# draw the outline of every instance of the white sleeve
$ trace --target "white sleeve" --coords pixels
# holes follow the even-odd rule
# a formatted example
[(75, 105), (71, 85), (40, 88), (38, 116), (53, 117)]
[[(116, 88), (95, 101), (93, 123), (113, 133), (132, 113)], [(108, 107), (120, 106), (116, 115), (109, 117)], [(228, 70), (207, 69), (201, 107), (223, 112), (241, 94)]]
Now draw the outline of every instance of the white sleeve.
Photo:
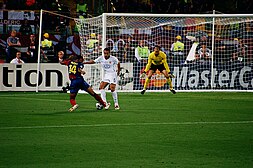
[(93, 61), (96, 63), (100, 63), (102, 58), (102, 56), (100, 56)]
[(114, 56), (114, 59), (116, 66), (119, 62), (118, 58)]
[(137, 59), (139, 63), (141, 61), (141, 57), (140, 57), (138, 52), (138, 48), (135, 48), (135, 56)]
[(174, 42), (171, 46), (170, 52), (171, 51), (173, 51), (174, 46)]

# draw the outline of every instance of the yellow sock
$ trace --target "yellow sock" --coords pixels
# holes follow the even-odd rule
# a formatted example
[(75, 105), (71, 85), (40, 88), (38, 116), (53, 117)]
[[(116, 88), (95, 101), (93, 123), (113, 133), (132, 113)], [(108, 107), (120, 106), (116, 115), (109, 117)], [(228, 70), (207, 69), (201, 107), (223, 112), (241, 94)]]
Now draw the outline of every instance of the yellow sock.
[(172, 82), (171, 78), (167, 78), (167, 82), (169, 85), (169, 89), (172, 90), (173, 88)]
[(150, 79), (148, 78), (145, 79), (144, 88), (142, 89), (146, 90), (148, 85), (150, 81)]

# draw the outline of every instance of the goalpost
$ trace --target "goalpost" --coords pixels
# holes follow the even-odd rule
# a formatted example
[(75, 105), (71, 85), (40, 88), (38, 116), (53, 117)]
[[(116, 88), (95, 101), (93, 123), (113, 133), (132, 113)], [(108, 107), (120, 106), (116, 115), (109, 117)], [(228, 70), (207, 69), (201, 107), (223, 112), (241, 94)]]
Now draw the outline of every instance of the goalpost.
[[(147, 63), (148, 53), (153, 51), (155, 45), (161, 46), (162, 51), (166, 53), (171, 72), (177, 77), (172, 79), (175, 90), (180, 91), (240, 91), (244, 92), (253, 90), (253, 14), (152, 14), (136, 14), (114, 13), (105, 13), (98, 17), (82, 19), (72, 17), (62, 14), (41, 10), (40, 15), (39, 13), (33, 14), (34, 22), (34, 32), (36, 36), (35, 42), (38, 50), (44, 34), (48, 34), (54, 46), (54, 53), (50, 50), (39, 50), (30, 55), (35, 58), (30, 60), (32, 64), (25, 64), (16, 70), (16, 68), (6, 64), (11, 69), (18, 75), (24, 75), (24, 77), (16, 78), (10, 74), (11, 82), (22, 82), (21, 88), (13, 85), (6, 87), (2, 85), (2, 90), (32, 90), (36, 88), (36, 93), (40, 90), (47, 91), (53, 91), (61, 89), (64, 84), (68, 81), (66, 67), (59, 66), (57, 53), (59, 51), (64, 51), (66, 56), (75, 55), (82, 55), (85, 60), (95, 59), (102, 54), (102, 50), (107, 47), (111, 50), (111, 54), (117, 57), (121, 63), (121, 69), (119, 77), (118, 90), (124, 92), (141, 92), (145, 79), (140, 76)], [(98, 90), (103, 71), (99, 65), (85, 65), (86, 74), (84, 77), (87, 82), (91, 84), (94, 90)], [(158, 70), (152, 77), (147, 91), (158, 92), (166, 92), (170, 89), (163, 75)], [(185, 46), (177, 51), (171, 50), (171, 46), (178, 38)], [(31, 47), (29, 37), (22, 37), (22, 45)], [(17, 11), (14, 15), (21, 16), (26, 15), (23, 11), (20, 15)], [(142, 43), (144, 47), (137, 47)], [(38, 55), (38, 61), (34, 60)]]
[[(145, 58), (139, 62), (135, 56), (135, 52), (141, 40), (152, 53), (154, 45), (159, 45), (166, 54), (170, 69), (176, 77), (173, 81), (174, 88), (179, 91), (253, 91), (253, 58), (252, 54), (253, 40), (253, 14), (247, 14), (230, 15), (222, 14), (200, 14), (196, 15), (176, 14), (130, 14), (104, 13), (103, 15), (95, 18), (87, 19), (75, 19), (79, 32), (81, 43), (81, 52), (85, 59), (92, 59), (102, 54), (102, 48), (108, 47), (111, 51), (111, 54), (117, 57), (120, 61), (122, 66), (119, 81), (119, 89), (125, 92), (130, 91), (141, 91), (145, 79), (139, 77), (146, 64)], [(169, 88), (163, 75), (159, 72), (153, 75), (147, 91), (168, 91)], [(176, 52), (171, 50), (171, 44), (175, 42), (176, 36), (180, 36), (182, 44), (184, 42), (184, 49), (180, 55)], [(92, 50), (87, 49), (87, 41), (93, 38), (98, 41)], [(93, 33), (97, 34), (95, 38), (91, 36)]]
[[(142, 90), (145, 78), (139, 77), (147, 63), (147, 53), (152, 52), (155, 45), (161, 46), (161, 50), (166, 53), (169, 66), (171, 71), (177, 77), (172, 79), (175, 90), (180, 91), (253, 91), (253, 14), (236, 14), (232, 15), (222, 14), (136, 14), (114, 13), (105, 13), (98, 17), (82, 19), (56, 14), (48, 11), (43, 11), (41, 19), (43, 26), (40, 30), (41, 35), (51, 29), (53, 35), (56, 30), (52, 26), (57, 17), (60, 22), (61, 27), (59, 33), (53, 36), (55, 43), (59, 50), (63, 49), (67, 55), (75, 54), (82, 55), (85, 60), (95, 59), (102, 54), (102, 50), (106, 47), (111, 50), (111, 55), (116, 56), (119, 60), (121, 64), (121, 69), (119, 77), (118, 90), (124, 92), (138, 92)], [(103, 71), (99, 65), (85, 65), (86, 74), (84, 79), (91, 84), (94, 90), (98, 90)], [(169, 87), (164, 76), (158, 70), (152, 77), (147, 91), (158, 92), (165, 92), (169, 91)], [(171, 51), (171, 45), (176, 41), (176, 36), (184, 45), (183, 50)], [(142, 50), (138, 47), (140, 43), (144, 44), (142, 54), (135, 55)], [(71, 33), (70, 32), (75, 26), (75, 31)]]

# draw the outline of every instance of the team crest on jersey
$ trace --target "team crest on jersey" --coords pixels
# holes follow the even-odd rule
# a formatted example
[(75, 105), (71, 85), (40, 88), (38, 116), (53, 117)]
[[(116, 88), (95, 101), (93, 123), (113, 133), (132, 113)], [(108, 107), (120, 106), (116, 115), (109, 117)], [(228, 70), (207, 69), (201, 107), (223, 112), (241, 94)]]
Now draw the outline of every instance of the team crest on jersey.
[(104, 67), (105, 69), (109, 69), (111, 66), (109, 64), (105, 64)]

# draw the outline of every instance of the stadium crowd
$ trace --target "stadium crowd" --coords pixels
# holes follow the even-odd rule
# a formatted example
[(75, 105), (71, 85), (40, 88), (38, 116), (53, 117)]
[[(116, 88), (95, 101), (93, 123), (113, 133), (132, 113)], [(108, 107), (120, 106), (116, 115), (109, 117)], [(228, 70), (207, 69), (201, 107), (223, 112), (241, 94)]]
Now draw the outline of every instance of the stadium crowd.
[(44, 0), (0, 0), (0, 9), (21, 10), (38, 10), (42, 9), (51, 11), (72, 12), (76, 13), (76, 9), (80, 5), (84, 5), (84, 7), (80, 7), (85, 10), (82, 12), (87, 12), (91, 15), (94, 16), (102, 14), (104, 12), (133, 13), (172, 13), (170, 14), (179, 13), (205, 13), (209, 11), (215, 10), (223, 13), (252, 13), (253, 6), (253, 2), (250, 0), (237, 0), (225, 1), (215, 0), (211, 1), (207, 0), (152, 0), (98, 0), (77, 0), (73, 1), (63, 0), (54, 0), (50, 1)]
[[(9, 38), (20, 46), (20, 42), (22, 46), (18, 49), (27, 49), (27, 51), (22, 53), (22, 57), (25, 62), (36, 62), (35, 54), (35, 49), (38, 45), (38, 43), (42, 43), (46, 40), (49, 40), (51, 46), (47, 47), (42, 47), (41, 53), (43, 54), (44, 62), (58, 62), (57, 53), (62, 51), (66, 53), (67, 39), (70, 36), (74, 36), (78, 33), (76, 27), (71, 26), (70, 21), (64, 17), (51, 15), (50, 13), (44, 18), (48, 21), (43, 23), (43, 34), (41, 42), (38, 41), (39, 23), (39, 13), (35, 10), (43, 9), (60, 13), (66, 16), (83, 17), (88, 17), (95, 16), (102, 13), (94, 10), (94, 5), (98, 5), (103, 1), (92, 1), (78, 0), (71, 4), (64, 0), (55, 0), (50, 2), (43, 0), (0, 0), (0, 8), (3, 10), (31, 10), (35, 12), (35, 18), (33, 21), (25, 19), (20, 22), (20, 28), (16, 32), (15, 38)], [(154, 1), (150, 0), (145, 1), (129, 0), (109, 0), (108, 3), (103, 3), (102, 8), (103, 8), (102, 12), (113, 12), (126, 13), (130, 12), (139, 13), (169, 13), (173, 14), (178, 13), (206, 13), (211, 11), (214, 9), (224, 13), (250, 13), (252, 10), (252, 1), (248, 0), (239, 1), (235, 0), (227, 2), (221, 2), (216, 0), (212, 1), (202, 0), (178, 0), (180, 1), (172, 0), (168, 1), (164, 0), (158, 0)], [(173, 62), (173, 52), (171, 46), (174, 42), (174, 38), (180, 37), (180, 39), (185, 45), (184, 57), (186, 57), (186, 51), (189, 51), (192, 44), (186, 37), (187, 33), (178, 32), (175, 30), (170, 30), (168, 31), (164, 29), (161, 36), (170, 36), (170, 41), (150, 41), (150, 39), (139, 39), (139, 36), (134, 35), (115, 38), (108, 41), (107, 47), (117, 56), (121, 62), (139, 62), (140, 57), (136, 56), (136, 49), (140, 50), (140, 46), (139, 43), (146, 43), (146, 46), (150, 51), (154, 45), (161, 45), (162, 49)], [(92, 33), (85, 38), (88, 50), (93, 52), (93, 48), (98, 48), (98, 53), (101, 48), (100, 38), (99, 35)], [(230, 41), (236, 41), (232, 46), (238, 50), (242, 46), (244, 55), (247, 54), (249, 43), (247, 40), (238, 38), (238, 36), (231, 36)], [(19, 46), (11, 47), (12, 44), (7, 42), (6, 51), (6, 55), (2, 54), (0, 56), (6, 58), (5, 62), (8, 62), (15, 57), (17, 50), (12, 49)], [(7, 28), (3, 28), (2, 37), (8, 38), (13, 30)], [(228, 61), (230, 61), (237, 57), (235, 53), (230, 50)], [(58, 35), (61, 37), (57, 39), (57, 44), (52, 43), (52, 38)], [(210, 47), (210, 38), (204, 41)], [(225, 48), (217, 46), (220, 50)], [(80, 48), (80, 44), (77, 43), (77, 47)], [(232, 48), (233, 47), (224, 45), (228, 48)], [(116, 45), (115, 43), (120, 40), (120, 42)], [(48, 58), (49, 55), (54, 55), (50, 58)]]

